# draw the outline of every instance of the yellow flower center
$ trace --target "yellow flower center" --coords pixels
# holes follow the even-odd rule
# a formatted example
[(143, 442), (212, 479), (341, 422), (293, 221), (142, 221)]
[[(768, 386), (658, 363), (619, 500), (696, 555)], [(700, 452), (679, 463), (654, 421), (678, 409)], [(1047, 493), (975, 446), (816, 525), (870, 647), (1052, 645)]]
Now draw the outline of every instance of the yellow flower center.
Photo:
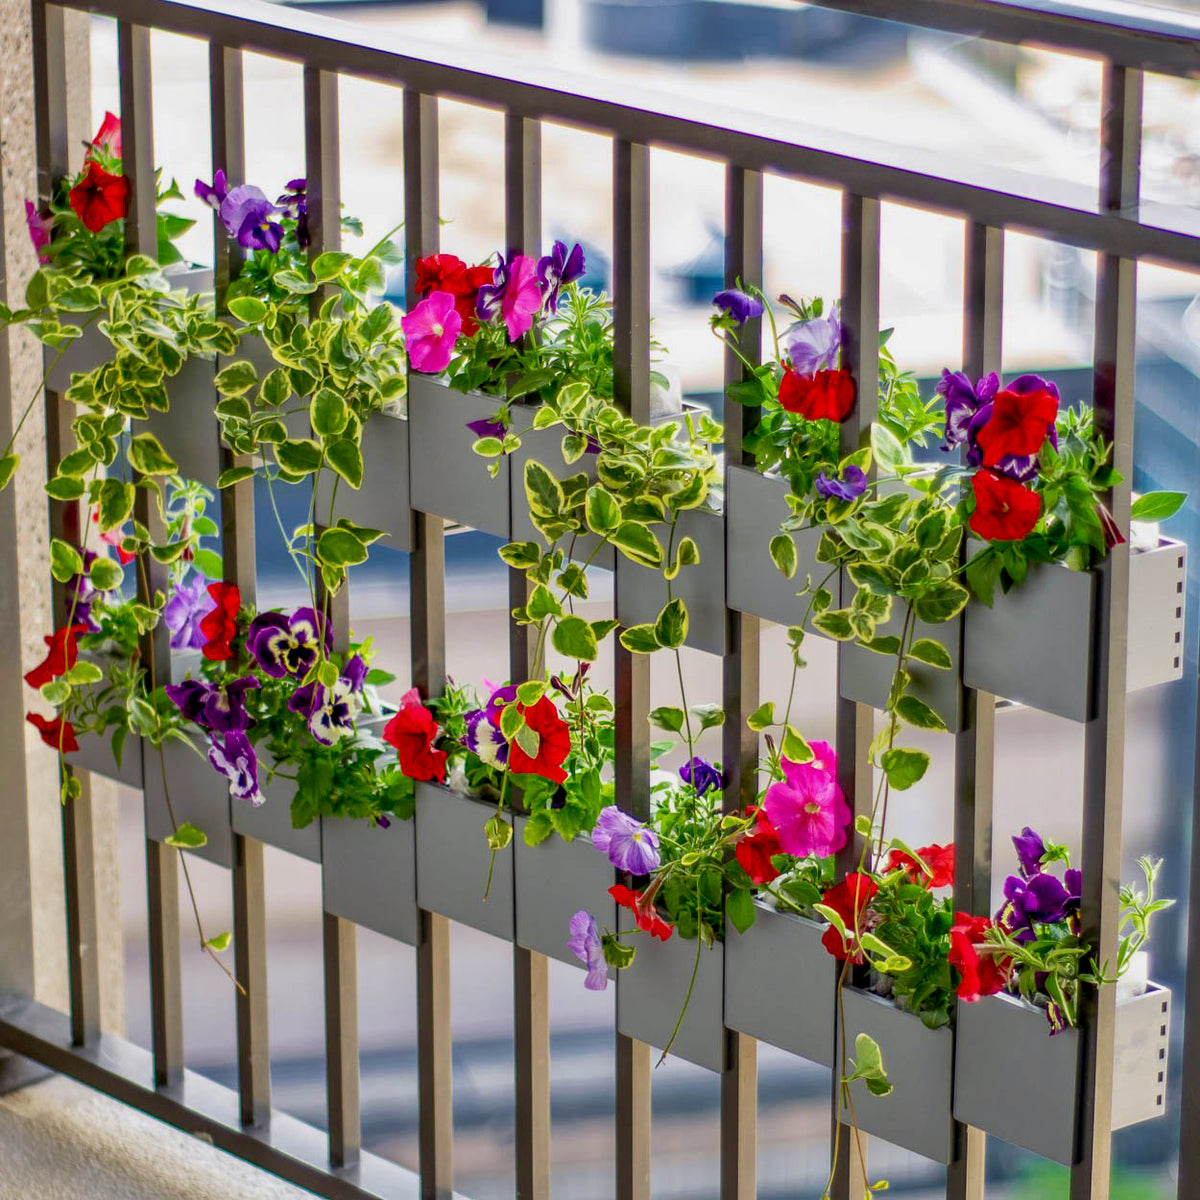
[(432, 332), (435, 337), (439, 337), (443, 336), (444, 330), (443, 325), (435, 322), (431, 327)]
[(805, 811), (811, 815), (818, 815), (821, 811), (821, 805), (815, 801), (809, 801), (804, 806)]

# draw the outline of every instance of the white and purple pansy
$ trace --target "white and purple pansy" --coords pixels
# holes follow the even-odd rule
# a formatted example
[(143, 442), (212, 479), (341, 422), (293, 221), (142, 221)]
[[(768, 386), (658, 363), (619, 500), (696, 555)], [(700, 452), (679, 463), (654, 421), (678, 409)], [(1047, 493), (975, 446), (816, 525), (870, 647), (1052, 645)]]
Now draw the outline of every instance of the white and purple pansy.
[(362, 707), (351, 680), (342, 675), (330, 689), (316, 681), (298, 689), (288, 702), (289, 709), (306, 717), (309, 734), (321, 745), (333, 745), (343, 738), (354, 733), (356, 716)]
[(215, 770), (226, 777), (231, 798), (250, 802), (256, 806), (262, 805), (265, 798), (259, 789), (256, 753), (245, 734), (238, 731), (232, 731), (222, 735), (213, 733), (208, 754), (209, 761)]
[(255, 660), (264, 672), (274, 678), (281, 679), (289, 676), (300, 679), (306, 676), (320, 656), (321, 626), (324, 625), (324, 643), (326, 655), (332, 650), (332, 632), (327, 623), (321, 621), (314, 609), (305, 606), (296, 610), (289, 616), (273, 612), (258, 614), (251, 623), (247, 636), (247, 644)]

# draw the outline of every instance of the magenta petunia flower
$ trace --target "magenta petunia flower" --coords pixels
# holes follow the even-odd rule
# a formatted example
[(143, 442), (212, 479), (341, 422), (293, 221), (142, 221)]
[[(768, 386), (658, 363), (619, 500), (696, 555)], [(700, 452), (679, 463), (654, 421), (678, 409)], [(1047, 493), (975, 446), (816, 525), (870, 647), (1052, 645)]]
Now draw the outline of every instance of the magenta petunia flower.
[(42, 251), (50, 245), (52, 224), (51, 219), (43, 215), (31, 201), (25, 200), (25, 209), (27, 226), (30, 239), (40, 263), (46, 263), (50, 261), (49, 256)]
[(585, 987), (590, 990), (605, 990), (607, 986), (607, 967), (604, 957), (601, 939), (594, 918), (585, 910), (580, 910), (573, 915), (569, 922), (569, 937), (567, 946), (581, 961), (587, 969)]
[(455, 298), (445, 291), (434, 291), (402, 318), (401, 324), (410, 366), (420, 373), (438, 373), (445, 369), (449, 363), (456, 339), (461, 329), (462, 319), (455, 307)]
[(816, 763), (820, 758), (813, 763), (797, 764), (785, 758), (781, 762), (785, 779), (771, 784), (766, 793), (763, 806), (771, 823), (778, 833), (781, 850), (797, 857), (824, 857), (844, 847), (852, 814), (841, 789), (832, 775)]
[(476, 311), (485, 322), (499, 315), (505, 324), (510, 342), (514, 342), (531, 329), (534, 317), (541, 311), (543, 298), (535, 261), (525, 255), (516, 255), (506, 262), (502, 257), (494, 275), (494, 282), (479, 289)]

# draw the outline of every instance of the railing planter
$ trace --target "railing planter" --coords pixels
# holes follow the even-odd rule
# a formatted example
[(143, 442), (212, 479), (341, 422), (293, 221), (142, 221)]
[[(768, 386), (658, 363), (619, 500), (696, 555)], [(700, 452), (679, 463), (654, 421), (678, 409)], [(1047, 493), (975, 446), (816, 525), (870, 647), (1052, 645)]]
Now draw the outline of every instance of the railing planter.
[[(680, 573), (673, 584), (673, 594), (685, 603), (689, 620), (685, 645), (721, 655), (725, 649), (725, 625), (726, 536), (724, 514), (705, 508), (681, 511), (676, 528), (676, 540), (688, 535), (697, 543), (700, 564)], [(653, 623), (668, 600), (661, 571), (640, 565), (621, 554), (616, 567), (616, 616), (625, 627), (643, 623)]]
[(536, 847), (529, 846), (523, 837), (528, 817), (516, 816), (513, 840), (515, 860), (515, 938), (520, 946), (578, 967), (581, 961), (567, 949), (568, 931), (567, 925), (570, 915), (582, 909), (589, 909), (603, 926), (615, 928), (617, 924), (616, 902), (598, 903), (615, 881), (615, 872), (605, 856), (597, 852), (584, 832), (568, 843), (554, 834)]
[[(918, 1015), (901, 1010), (888, 999), (848, 985), (842, 990), (847, 1055), (853, 1058), (856, 1035), (866, 1033), (879, 1045), (893, 1091), (882, 1097), (872, 1095), (861, 1080), (850, 1085), (858, 1127), (863, 1131), (943, 1164), (952, 1160), (954, 1140), (951, 1107), (954, 1065), (954, 1031), (948, 1026), (933, 1030), (925, 1026)], [(840, 1119), (849, 1122), (849, 1110), (843, 1103)], [(840, 1060), (835, 1071), (848, 1074)]]
[(416, 784), (416, 819), (417, 895), (419, 906), (502, 939), (512, 940), (514, 929), (514, 882), (512, 842), (493, 856), (485, 837), (484, 826), (497, 809), (495, 803), (464, 796), (436, 783)]
[(321, 836), (320, 823), (316, 821), (302, 829), (294, 828), (291, 816), (291, 802), (296, 789), (294, 781), (278, 775), (265, 784), (267, 771), (271, 764), (269, 755), (264, 752), (260, 757), (259, 764), (261, 790), (265, 798), (264, 803), (259, 805), (231, 801), (232, 825), (234, 832), (250, 837), (313, 862), (321, 862)]
[(838, 964), (821, 942), (825, 926), (796, 915), (778, 911), (769, 901), (757, 900), (755, 923), (742, 935), (730, 923), (726, 923), (724, 1021), (728, 1027), (827, 1067), (833, 1065), (836, 1016), (835, 987)]
[(75, 768), (87, 770), (102, 777), (138, 789), (143, 788), (143, 744), (140, 738), (127, 736), (123, 745), (120, 765), (116, 761), (111, 746), (111, 732), (104, 735), (84, 734), (78, 738), (80, 749), (76, 752), (64, 755), (66, 762)]
[[(992, 607), (971, 603), (964, 616), (963, 678), (965, 685), (1081, 722), (1094, 715), (1097, 689), (1094, 629), (1105, 571), (1076, 572), (1057, 564), (1032, 565), (1025, 580), (1006, 594), (997, 590)], [(1156, 548), (1130, 553), (1130, 611), (1137, 616), (1130, 624), (1128, 655), (1128, 686), (1131, 691), (1180, 678), (1182, 665), (1183, 614), (1186, 585), (1186, 546), (1163, 538)], [(972, 542), (972, 554), (980, 545)]]
[[(1051, 1037), (1044, 1011), (1013, 995), (1000, 994), (958, 1006), (954, 1102), (956, 1119), (1065, 1165), (1075, 1161), (1081, 1089), (1081, 1033), (1070, 1027)], [(1170, 1020), (1170, 992), (1153, 984), (1147, 992), (1118, 1001), (1115, 1031), (1113, 1110), (1113, 1130), (1164, 1114)]]
[(407, 944), (415, 944), (418, 936), (417, 902), (416, 833), (413, 821), (392, 819), (388, 827), (374, 826), (364, 820), (324, 816), (321, 820), (323, 903), (325, 911)]
[[(644, 939), (631, 966), (620, 970), (617, 981), (617, 1028), (620, 1033), (659, 1048), (666, 1047), (678, 1021), (696, 962), (697, 942), (674, 935), (665, 944)], [(720, 1071), (724, 1065), (724, 946), (718, 942), (711, 947), (700, 946), (700, 957), (691, 996), (670, 1053), (709, 1070)]]
[[(433, 378), (410, 371), (408, 389), (409, 424), (412, 449), (410, 460), (412, 507), (418, 511), (432, 513), (495, 536), (508, 538), (511, 524), (511, 463), (503, 456), (499, 461), (499, 473), (493, 478), (487, 472), (486, 461), (473, 451), (475, 436), (466, 426), (470, 422), (493, 416), (500, 402), (497, 397), (480, 393), (462, 393)], [(437, 447), (437, 453), (428, 453), (429, 447)], [(554, 456), (561, 457), (555, 447)]]
[[(206, 835), (206, 844), (192, 852), (224, 868), (233, 866), (233, 847), (231, 801), (225, 780), (215, 772), (187, 746), (177, 741), (167, 741), (161, 748), (161, 763), (158, 748), (146, 747), (144, 795), (145, 828), (147, 838), (165, 842), (184, 824), (194, 825)], [(163, 780), (169, 789), (169, 807)]]

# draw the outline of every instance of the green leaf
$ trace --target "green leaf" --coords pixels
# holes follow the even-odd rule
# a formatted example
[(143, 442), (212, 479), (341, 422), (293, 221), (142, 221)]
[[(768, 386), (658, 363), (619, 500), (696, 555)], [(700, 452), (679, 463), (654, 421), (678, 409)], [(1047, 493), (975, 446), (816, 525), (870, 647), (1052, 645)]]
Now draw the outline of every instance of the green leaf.
[(674, 580), (684, 566), (698, 565), (700, 561), (699, 550), (695, 540), (688, 536), (684, 536), (679, 542), (676, 548), (674, 561), (666, 566), (663, 572), (666, 580)]
[(944, 580), (932, 588), (926, 589), (915, 601), (914, 606), (917, 616), (925, 622), (932, 624), (948, 621), (957, 615), (965, 607), (970, 595), (963, 586), (952, 580)]
[(59, 476), (48, 481), (45, 487), (46, 494), (52, 499), (65, 502), (81, 498), (85, 490), (82, 479)]
[(908, 464), (908, 460), (904, 448), (895, 436), (882, 423), (877, 421), (871, 425), (870, 437), (872, 453), (875, 460), (879, 465), (889, 471), (893, 471)]
[(893, 1089), (884, 1068), (881, 1051), (878, 1045), (870, 1035), (860, 1032), (855, 1038), (855, 1057), (850, 1064), (853, 1068), (852, 1074), (848, 1076), (849, 1080), (862, 1080), (873, 1095), (886, 1097)]
[(166, 452), (156, 437), (149, 433), (141, 433), (131, 439), (128, 449), (128, 458), (133, 469), (146, 476), (178, 474), (178, 466)]
[(657, 567), (663, 562), (663, 548), (654, 533), (645, 525), (630, 521), (624, 521), (611, 536), (612, 543), (632, 560), (646, 566)]
[(655, 626), (648, 624), (634, 625), (626, 629), (620, 634), (620, 642), (628, 650), (634, 653), (652, 653), (661, 648), (655, 633)]
[(909, 724), (919, 728), (946, 732), (947, 727), (944, 721), (929, 705), (912, 695), (902, 695), (895, 705), (897, 715)]
[(726, 915), (739, 933), (744, 933), (753, 925), (756, 914), (751, 891), (747, 888), (738, 888), (731, 891), (726, 901)]
[(297, 294), (310, 294), (316, 291), (316, 284), (306, 279), (295, 270), (284, 270), (272, 274), (272, 281), (290, 292)]
[(227, 950), (231, 943), (231, 933), (227, 931), (223, 931), (205, 940), (204, 945), (207, 948), (219, 953)]
[(43, 699), (52, 706), (58, 707), (65, 703), (70, 696), (71, 690), (70, 686), (64, 679), (60, 678), (45, 683), (40, 687), (39, 692)]
[(344, 528), (337, 527), (323, 531), (317, 541), (316, 549), (319, 560), (326, 565), (339, 568), (362, 563), (368, 559), (368, 549), (359, 538)]
[(591, 662), (595, 660), (598, 654), (597, 640), (590, 624), (581, 617), (571, 615), (563, 618), (555, 625), (551, 637), (552, 646), (560, 653), (574, 659)]
[(7, 487), (20, 463), (20, 456), (10, 453), (0, 458), (0, 491)]
[(585, 502), (585, 517), (589, 529), (602, 536), (612, 533), (619, 528), (621, 517), (620, 506), (611, 493), (601, 485), (597, 484), (588, 489)]
[(339, 476), (354, 489), (360, 488), (363, 480), (364, 466), (360, 448), (357, 442), (350, 438), (340, 438), (326, 446), (325, 452), (328, 463)]
[(513, 832), (512, 825), (497, 812), (485, 825), (485, 833), (489, 848), (494, 852), (504, 849), (511, 841)]
[(504, 451), (504, 444), (501, 439), (493, 436), (486, 436), (478, 439), (472, 445), (473, 452), (483, 457), (498, 458)]
[(849, 641), (855, 636), (847, 614), (844, 610), (830, 610), (814, 617), (812, 623), (814, 628), (827, 636), (839, 641)]
[(547, 839), (554, 830), (553, 823), (547, 810), (541, 809), (531, 814), (525, 823), (524, 838), (526, 844), (532, 847), (539, 845)]
[(790, 579), (794, 577), (797, 567), (797, 553), (794, 541), (790, 534), (778, 534), (770, 540), (770, 554), (775, 564), (785, 578)]
[(253, 478), (256, 472), (254, 467), (246, 465), (228, 468), (220, 474), (217, 483), (218, 489), (225, 489), (245, 480)]
[(60, 583), (66, 583), (75, 576), (83, 572), (83, 558), (74, 547), (56, 537), (51, 543), (50, 551), (51, 573), (53, 578)]
[(84, 660), (79, 660), (61, 677), (72, 686), (84, 686), (98, 682), (103, 679), (103, 673), (98, 665), (92, 662)]
[(177, 828), (173, 834), (165, 839), (165, 844), (177, 849), (198, 849), (204, 847), (208, 840), (206, 834), (192, 823), (186, 822)]
[(1132, 502), (1130, 514), (1131, 520), (1153, 522), (1166, 520), (1177, 512), (1187, 498), (1187, 493), (1159, 491), (1143, 494)]
[(538, 584), (531, 594), (526, 609), (529, 617), (536, 622), (549, 617), (563, 617), (563, 611), (561, 606), (549, 589), (543, 584)]
[(939, 669), (947, 670), (952, 669), (953, 663), (950, 654), (942, 644), (933, 639), (923, 638), (915, 640), (908, 651), (909, 657)]
[(222, 580), (224, 573), (223, 564), (219, 555), (207, 548), (196, 549), (192, 565), (205, 577), (212, 580)]
[(313, 277), (317, 280), (323, 282), (331, 280), (337, 276), (353, 256), (348, 253), (340, 251), (326, 251), (316, 257), (311, 266)]
[(124, 572), (119, 563), (101, 555), (94, 560), (88, 573), (90, 581), (97, 591), (111, 591), (120, 587), (124, 577)]
[(547, 517), (559, 516), (564, 506), (564, 495), (559, 481), (543, 466), (535, 460), (531, 460), (526, 463), (524, 477), (526, 496), (532, 514)]
[(782, 756), (791, 762), (798, 764), (803, 764), (813, 761), (815, 755), (808, 741), (789, 723), (785, 728), (781, 746)]
[(251, 389), (258, 381), (256, 370), (249, 361), (239, 360), (230, 364), (217, 373), (214, 382), (219, 393), (224, 396), (242, 395)]
[(500, 729), (505, 738), (511, 741), (525, 724), (525, 718), (517, 704), (513, 702), (508, 704), (501, 710), (500, 723)]
[(709, 703), (691, 706), (689, 710), (692, 715), (696, 717), (699, 722), (701, 732), (708, 729), (723, 726), (725, 722), (726, 716), (724, 709), (721, 705)]
[(313, 473), (319, 469), (322, 459), (321, 449), (312, 439), (288, 439), (275, 446), (274, 450), (277, 461), (282, 469), (292, 475), (301, 476)]
[(616, 969), (623, 969), (629, 967), (633, 962), (636, 956), (636, 948), (620, 942), (614, 934), (604, 934), (601, 938), (602, 951), (606, 964)]
[(526, 724), (522, 724), (513, 736), (513, 741), (531, 758), (536, 758), (540, 750), (541, 739), (539, 733)]
[(969, 560), (965, 568), (965, 575), (971, 590), (982, 603), (989, 607), (993, 604), (995, 588), (999, 582), (1003, 569), (1003, 564), (1000, 556), (993, 548), (989, 546)]
[(888, 749), (882, 756), (880, 763), (892, 788), (899, 790), (905, 790), (920, 780), (925, 774), (930, 762), (930, 756), (924, 751), (899, 748)]
[(672, 706), (661, 706), (652, 710), (648, 715), (649, 722), (656, 727), (678, 734), (683, 729), (685, 718), (685, 712), (680, 708)]
[(541, 680), (531, 680), (518, 685), (516, 695), (519, 703), (526, 706), (530, 706), (537, 703), (545, 693), (547, 684)]
[(668, 602), (660, 612), (654, 625), (655, 638), (659, 645), (670, 648), (678, 648), (684, 644), (688, 630), (688, 616), (686, 607), (681, 599), (675, 598)]
[(349, 408), (341, 396), (331, 388), (323, 387), (315, 393), (310, 403), (310, 422), (315, 433), (322, 437), (333, 437), (344, 431), (349, 419)]
[(532, 542), (513, 542), (502, 546), (498, 552), (500, 557), (508, 566), (521, 570), (531, 570), (537, 567), (541, 559), (541, 553), (536, 543)]
[(774, 702), (768, 701), (759, 706), (747, 719), (747, 725), (752, 731), (760, 732), (775, 725), (776, 721), (774, 709)]
[(227, 306), (231, 314), (241, 321), (247, 324), (256, 324), (262, 321), (267, 314), (268, 308), (264, 302), (256, 297), (248, 296), (241, 296), (229, 301)]

